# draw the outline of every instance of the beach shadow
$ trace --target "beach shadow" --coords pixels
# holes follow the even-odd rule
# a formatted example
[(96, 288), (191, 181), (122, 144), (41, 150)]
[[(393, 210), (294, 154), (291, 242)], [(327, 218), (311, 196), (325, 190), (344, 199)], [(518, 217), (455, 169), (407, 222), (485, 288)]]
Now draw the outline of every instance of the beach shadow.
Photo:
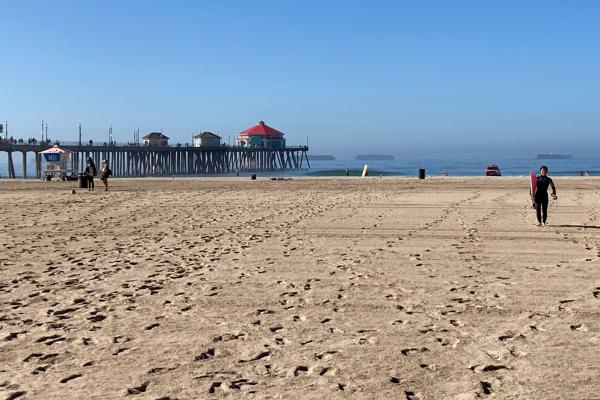
[(554, 225), (555, 227), (564, 228), (575, 228), (594, 229), (600, 229), (600, 226), (596, 225), (583, 225), (567, 224), (563, 224), (561, 225)]

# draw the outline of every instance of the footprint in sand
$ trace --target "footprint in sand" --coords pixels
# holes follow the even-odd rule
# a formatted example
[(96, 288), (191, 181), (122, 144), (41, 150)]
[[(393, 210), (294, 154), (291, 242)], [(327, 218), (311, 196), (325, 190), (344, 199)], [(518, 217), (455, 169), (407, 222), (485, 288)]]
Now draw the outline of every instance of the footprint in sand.
[(418, 400), (422, 399), (421, 395), (412, 391), (406, 391), (404, 392), (405, 396), (405, 399), (408, 400)]
[(573, 324), (569, 326), (572, 331), (580, 331), (587, 332), (588, 330), (587, 326), (583, 324)]
[(83, 376), (80, 374), (72, 374), (60, 380), (60, 383), (64, 383), (63, 384), (75, 379), (76, 379)]
[(419, 349), (417, 348), (410, 348), (402, 349), (401, 352), (403, 355), (408, 356), (417, 353), (421, 352), (425, 352), (429, 351), (429, 349), (425, 347), (423, 347)]
[(126, 391), (127, 395), (135, 395), (146, 392), (150, 382), (149, 381), (145, 381), (140, 385), (136, 387), (130, 388), (129, 387)]
[(338, 351), (328, 350), (330, 351), (325, 351), (321, 353), (316, 353), (315, 355), (315, 359), (320, 360), (327, 359), (331, 357), (333, 355), (338, 353)]
[(237, 362), (239, 363), (245, 363), (259, 360), (268, 357), (270, 354), (271, 356), (271, 351), (262, 351), (264, 352), (260, 352), (255, 356), (248, 359), (242, 359)]
[(55, 343), (66, 340), (67, 339), (59, 335), (51, 335), (49, 336), (44, 336), (36, 340), (36, 342), (41, 343), (43, 343), (49, 346), (53, 345)]
[(25, 391), (17, 391), (10, 394), (6, 397), (6, 400), (14, 400), (19, 398), (23, 396), (28, 392)]
[(481, 389), (484, 394), (488, 395), (492, 393), (492, 387), (491, 383), (484, 381), (480, 381)]
[(306, 375), (308, 374), (309, 368), (305, 366), (301, 365), (296, 367), (295, 367), (292, 373), (296, 377)]
[(474, 365), (468, 368), (477, 373), (484, 372), (490, 372), (505, 369), (510, 369), (510, 368), (504, 365)]
[(231, 382), (229, 386), (230, 389), (239, 390), (241, 390), (243, 386), (253, 386), (258, 384), (257, 382), (244, 378), (240, 378)]
[(5, 336), (3, 340), (6, 341), (11, 341), (17, 338), (19, 335), (28, 333), (28, 331), (21, 331), (17, 332), (12, 332)]
[(215, 349), (213, 348), (208, 348), (206, 351), (195, 357), (195, 359), (196, 361), (205, 360), (209, 359), (215, 356)]
[(210, 395), (211, 394), (214, 394), (216, 391), (217, 390), (221, 388), (222, 384), (222, 382), (218, 382), (218, 381), (216, 382), (212, 382), (210, 387), (208, 391)]

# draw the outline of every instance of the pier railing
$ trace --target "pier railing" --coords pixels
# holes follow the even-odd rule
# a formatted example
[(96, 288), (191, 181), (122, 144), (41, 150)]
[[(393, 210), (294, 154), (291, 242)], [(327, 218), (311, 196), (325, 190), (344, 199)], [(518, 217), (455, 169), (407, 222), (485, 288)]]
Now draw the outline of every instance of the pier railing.
[[(38, 141), (34, 143), (29, 142), (20, 142), (16, 141), (12, 142), (4, 139), (0, 139), (0, 150), (5, 151), (9, 148), (14, 147), (16, 151), (23, 151), (19, 149), (37, 147), (45, 149), (55, 146), (70, 148), (74, 147), (89, 148), (99, 147), (124, 148), (148, 148), (152, 149), (187, 148), (214, 149), (242, 149), (265, 150), (275, 150), (271, 148), (255, 146), (242, 146), (238, 145), (222, 144), (218, 146), (195, 146), (189, 143), (181, 143), (162, 145), (125, 142), (88, 142), (68, 141), (46, 141), (42, 142)], [(300, 145), (282, 147), (281, 150), (301, 150), (309, 147)]]

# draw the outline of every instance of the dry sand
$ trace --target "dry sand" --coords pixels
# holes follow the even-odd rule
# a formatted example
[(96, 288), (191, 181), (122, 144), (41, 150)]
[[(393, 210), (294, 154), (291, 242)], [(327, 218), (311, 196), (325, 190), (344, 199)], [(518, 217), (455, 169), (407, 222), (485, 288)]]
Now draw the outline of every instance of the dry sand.
[(113, 192), (71, 192), (74, 183), (0, 181), (0, 399), (190, 399), (235, 397), (326, 399), (334, 398), (397, 399), (579, 399), (600, 397), (600, 180), (595, 178), (555, 178), (560, 197), (558, 205), (550, 207), (550, 226), (538, 228), (528, 201), (528, 178), (377, 179), (296, 179), (292, 181), (256, 181), (232, 179), (112, 180)]

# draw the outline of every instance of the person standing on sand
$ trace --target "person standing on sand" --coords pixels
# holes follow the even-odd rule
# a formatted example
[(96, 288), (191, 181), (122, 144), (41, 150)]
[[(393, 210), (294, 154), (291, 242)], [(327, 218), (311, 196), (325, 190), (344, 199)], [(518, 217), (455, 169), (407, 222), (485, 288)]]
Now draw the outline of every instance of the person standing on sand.
[(105, 191), (108, 191), (108, 178), (111, 174), (112, 176), (112, 171), (110, 170), (109, 165), (107, 160), (103, 160), (102, 162), (101, 173), (101, 179), (103, 182), (105, 186)]
[(548, 167), (544, 165), (540, 167), (540, 176), (537, 177), (536, 190), (532, 196), (536, 206), (536, 214), (538, 222), (538, 226), (546, 225), (548, 204), (549, 200), (547, 191), (549, 186), (552, 188), (552, 195), (553, 199), (557, 200), (556, 189), (552, 179), (547, 176), (548, 172)]
[(87, 166), (85, 172), (87, 177), (88, 185), (88, 191), (94, 191), (94, 178), (97, 174), (97, 170), (95, 165), (91, 157), (87, 157)]

